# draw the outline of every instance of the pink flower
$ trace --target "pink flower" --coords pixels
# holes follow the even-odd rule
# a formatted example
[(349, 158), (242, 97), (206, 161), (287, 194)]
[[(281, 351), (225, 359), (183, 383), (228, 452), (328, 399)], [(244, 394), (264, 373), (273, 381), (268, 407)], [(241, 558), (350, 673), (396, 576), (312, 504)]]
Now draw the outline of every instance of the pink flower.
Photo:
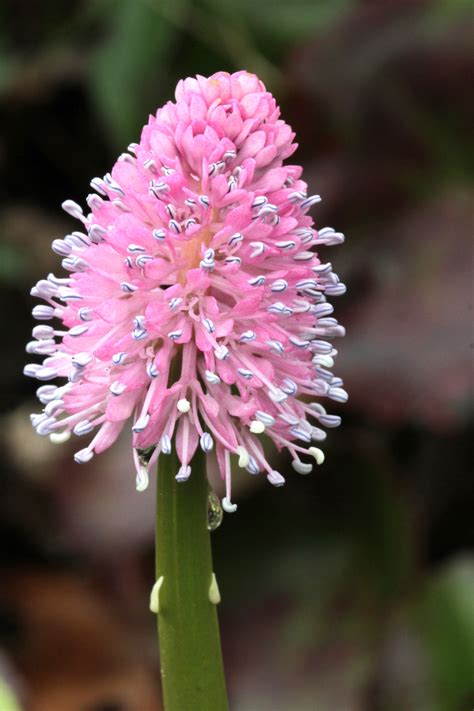
[(268, 464), (260, 438), (264, 432), (279, 449), (288, 448), (296, 472), (309, 473), (312, 465), (299, 457), (308, 455), (321, 464), (325, 455), (310, 443), (327, 437), (321, 426), (336, 427), (340, 419), (311, 398), (348, 399), (341, 380), (330, 372), (336, 352), (327, 339), (345, 334), (326, 298), (346, 291), (328, 263), (321, 263), (313, 247), (342, 243), (343, 235), (328, 227), (317, 231), (308, 212), (321, 198), (308, 195), (300, 166), (282, 164), (296, 149), (291, 128), (282, 120), (274, 99), (256, 76), (243, 71), (187, 79), (177, 84), (176, 103), (168, 102), (143, 129), (140, 144), (132, 144), (103, 179), (93, 178), (88, 215), (73, 201), (66, 201), (62, 208), (83, 223), (83, 230), (52, 242), (70, 276), (40, 280), (31, 293), (47, 302), (32, 309), (39, 321), (59, 319), (63, 326), (37, 325), (27, 352), (47, 356), (42, 364), (27, 365), (24, 372), (43, 381), (66, 378), (66, 385), (43, 384), (37, 391), (44, 412), (31, 418), (38, 433), (58, 441), (95, 432), (89, 444), (74, 455), (77, 462), (85, 462), (110, 446), (131, 417), (138, 490), (147, 488), (147, 466), (176, 447), (181, 466), (176, 478), (184, 482), (191, 474), (190, 463), (197, 446), (216, 458), (227, 489), (223, 508), (231, 511), (231, 456), (236, 455), (239, 465), (253, 474), (264, 472), (272, 485), (282, 485), (285, 479)]

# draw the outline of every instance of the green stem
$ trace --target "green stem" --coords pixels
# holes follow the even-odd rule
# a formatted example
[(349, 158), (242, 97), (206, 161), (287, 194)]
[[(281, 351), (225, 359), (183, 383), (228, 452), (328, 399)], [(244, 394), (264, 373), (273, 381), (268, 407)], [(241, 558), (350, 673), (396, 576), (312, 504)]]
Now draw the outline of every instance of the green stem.
[(161, 456), (157, 482), (156, 563), (156, 580), (163, 576), (159, 597), (158, 625), (164, 704), (166, 711), (227, 711), (228, 707), (216, 607), (208, 597), (213, 574), (210, 532), (207, 527), (207, 504), (209, 488), (202, 453), (198, 451), (193, 460), (193, 470), (188, 482), (178, 483), (175, 478), (179, 465), (176, 455)]

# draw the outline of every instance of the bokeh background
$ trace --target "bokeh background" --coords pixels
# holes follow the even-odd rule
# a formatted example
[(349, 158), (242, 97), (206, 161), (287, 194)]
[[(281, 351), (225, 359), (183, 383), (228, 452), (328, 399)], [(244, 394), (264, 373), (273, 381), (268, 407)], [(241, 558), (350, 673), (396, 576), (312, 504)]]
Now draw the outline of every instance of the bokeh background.
[(214, 532), (215, 566), (223, 599), (219, 609), (233, 711), (466, 711), (474, 706), (474, 602), (472, 448), (472, 350), (471, 165), (469, 155), (469, 80), (472, 76), (472, 5), (465, 1), (245, 0), (4, 0), (0, 8), (0, 297), (3, 320), (0, 356), (2, 464), (0, 479), (0, 709), (17, 708), (6, 698), (10, 688), (24, 711), (160, 711), (154, 620), (146, 608), (153, 579), (153, 494), (136, 494), (127, 439), (86, 467), (74, 465), (70, 445), (55, 446), (33, 434), (27, 415), (36, 409), (34, 382), (21, 376), (32, 323), (30, 286), (46, 273), (61, 269), (48, 244), (75, 227), (59, 206), (68, 197), (83, 203), (92, 177), (105, 174), (156, 108), (171, 97), (179, 77), (245, 68), (258, 73), (277, 97), (302, 146), (295, 157), (304, 165), (310, 188), (324, 197), (313, 213), (318, 226), (331, 225), (347, 234), (346, 245), (325, 251), (349, 289), (336, 303), (337, 315), (347, 328), (337, 367), (350, 393), (341, 429), (329, 433), (324, 466), (307, 478), (288, 470), (287, 486), (278, 490), (239, 472), (235, 476), (239, 511)]

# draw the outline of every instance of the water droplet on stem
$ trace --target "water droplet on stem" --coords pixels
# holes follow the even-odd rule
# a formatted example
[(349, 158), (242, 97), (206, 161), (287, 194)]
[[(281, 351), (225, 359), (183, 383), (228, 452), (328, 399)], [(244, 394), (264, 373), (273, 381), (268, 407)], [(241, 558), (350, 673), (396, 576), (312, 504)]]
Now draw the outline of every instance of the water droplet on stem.
[(207, 524), (208, 530), (213, 531), (219, 527), (222, 522), (223, 518), (223, 512), (221, 504), (219, 499), (216, 494), (211, 490), (208, 495), (208, 507)]

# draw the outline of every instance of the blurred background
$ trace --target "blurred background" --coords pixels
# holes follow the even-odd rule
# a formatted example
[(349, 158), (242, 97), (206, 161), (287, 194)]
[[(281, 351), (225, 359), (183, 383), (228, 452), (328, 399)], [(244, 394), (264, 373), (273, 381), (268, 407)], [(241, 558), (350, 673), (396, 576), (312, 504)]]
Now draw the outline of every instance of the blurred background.
[(215, 565), (223, 600), (219, 608), (232, 711), (466, 711), (474, 706), (474, 602), (472, 448), (472, 342), (471, 165), (469, 155), (470, 99), (468, 87), (472, 72), (472, 5), (464, 0), (291, 0), (70, 0), (4, 0), (0, 9), (0, 297), (4, 321), (0, 355), (2, 464), (0, 478), (0, 710), (23, 709), (27, 711), (157, 711), (161, 708), (153, 617), (147, 610), (153, 578), (153, 493), (136, 494), (127, 438), (89, 465), (76, 466), (71, 458), (74, 445), (55, 446), (34, 434), (27, 415), (36, 410), (35, 383), (21, 375), (32, 324), (30, 286), (50, 271), (60, 272), (60, 259), (49, 249), (50, 241), (76, 228), (59, 206), (66, 197), (84, 203), (92, 176), (103, 175), (131, 141), (136, 141), (149, 114), (171, 97), (179, 77), (245, 68), (259, 74), (276, 96), (301, 145), (295, 161), (303, 163), (311, 192), (321, 193), (324, 201), (312, 211), (318, 227), (330, 225), (347, 234), (346, 245), (324, 252), (348, 287), (348, 294), (336, 301), (336, 315), (347, 328), (336, 371), (346, 382), (351, 401), (342, 408), (343, 426), (328, 436), (325, 465), (308, 477), (297, 476), (286, 461), (274, 462), (288, 474), (286, 488), (276, 489), (241, 472), (235, 475), (238, 510), (213, 533)]

